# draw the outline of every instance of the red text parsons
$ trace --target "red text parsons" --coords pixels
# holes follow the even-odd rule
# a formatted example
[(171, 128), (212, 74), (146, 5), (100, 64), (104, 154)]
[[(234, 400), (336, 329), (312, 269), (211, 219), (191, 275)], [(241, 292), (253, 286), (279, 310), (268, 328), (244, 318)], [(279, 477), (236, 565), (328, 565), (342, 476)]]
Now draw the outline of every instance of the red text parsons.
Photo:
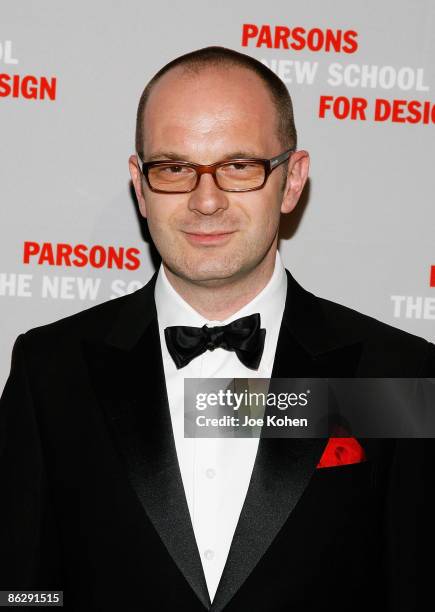
[(84, 266), (89, 266), (93, 268), (111, 268), (132, 270), (136, 270), (140, 266), (139, 249), (132, 247), (131, 248), (110, 246), (60, 243), (25, 241), (23, 247), (23, 263), (27, 264), (34, 263), (38, 265), (86, 267)]

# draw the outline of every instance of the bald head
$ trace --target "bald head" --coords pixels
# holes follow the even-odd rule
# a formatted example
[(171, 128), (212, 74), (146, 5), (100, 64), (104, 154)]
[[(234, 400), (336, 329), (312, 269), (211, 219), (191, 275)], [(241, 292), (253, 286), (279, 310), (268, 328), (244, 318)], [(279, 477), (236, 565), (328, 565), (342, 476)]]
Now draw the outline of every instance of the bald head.
[(142, 152), (146, 160), (170, 158), (201, 163), (214, 163), (220, 160), (232, 158), (271, 157), (280, 153), (283, 147), (276, 129), (276, 117), (268, 90), (251, 71), (234, 66), (224, 71), (221, 67), (216, 67), (193, 74), (182, 67), (173, 68), (160, 78), (151, 91), (143, 112), (142, 123), (144, 134)]
[[(255, 91), (250, 92), (254, 97), (267, 95), (274, 122), (274, 129), (282, 148), (295, 148), (297, 139), (291, 99), (286, 87), (278, 77), (268, 68), (257, 60), (247, 55), (221, 47), (207, 47), (179, 57), (164, 66), (149, 82), (142, 93), (138, 107), (136, 125), (136, 149), (142, 156), (146, 135), (144, 117), (147, 104), (152, 92), (160, 81), (171, 74), (173, 79), (188, 79), (193, 80), (200, 75), (206, 75), (210, 73), (231, 74), (237, 81), (237, 70), (250, 73), (251, 81), (256, 82)], [(229, 100), (233, 88), (228, 78), (222, 85)]]

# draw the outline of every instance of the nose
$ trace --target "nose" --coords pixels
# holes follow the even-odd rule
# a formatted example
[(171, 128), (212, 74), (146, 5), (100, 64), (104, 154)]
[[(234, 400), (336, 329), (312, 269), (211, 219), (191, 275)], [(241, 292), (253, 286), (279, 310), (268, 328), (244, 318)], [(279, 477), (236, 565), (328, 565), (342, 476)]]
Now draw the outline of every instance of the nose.
[(227, 194), (217, 187), (211, 174), (202, 174), (197, 187), (190, 195), (188, 206), (190, 210), (206, 215), (210, 215), (215, 213), (220, 209), (225, 210), (229, 204)]

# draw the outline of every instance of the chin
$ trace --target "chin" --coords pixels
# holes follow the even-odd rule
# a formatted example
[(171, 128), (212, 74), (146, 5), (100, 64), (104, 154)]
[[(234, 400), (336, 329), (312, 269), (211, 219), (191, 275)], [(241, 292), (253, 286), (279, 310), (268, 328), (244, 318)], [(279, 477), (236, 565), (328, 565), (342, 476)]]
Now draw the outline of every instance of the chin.
[[(200, 260), (179, 259), (175, 262), (169, 262), (166, 264), (173, 273), (180, 277), (193, 282), (208, 281), (213, 282), (228, 279), (238, 274), (242, 266), (236, 264), (234, 259), (230, 264), (227, 257), (225, 261), (211, 260), (207, 261), (205, 257)], [(183, 265), (179, 266), (182, 261)]]
[(217, 281), (227, 279), (233, 276), (238, 271), (230, 270), (223, 268), (202, 266), (200, 269), (190, 269), (182, 271), (182, 275), (187, 279), (194, 281)]

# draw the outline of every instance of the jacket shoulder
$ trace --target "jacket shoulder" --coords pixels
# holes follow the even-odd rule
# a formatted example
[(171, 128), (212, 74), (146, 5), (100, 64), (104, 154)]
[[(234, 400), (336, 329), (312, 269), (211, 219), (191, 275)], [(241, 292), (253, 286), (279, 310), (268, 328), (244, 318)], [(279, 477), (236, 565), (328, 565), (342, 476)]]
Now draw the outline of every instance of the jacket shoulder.
[(145, 286), (130, 294), (115, 298), (85, 309), (79, 312), (49, 323), (29, 329), (23, 334), (26, 345), (36, 347), (42, 344), (74, 342), (83, 338), (98, 340), (104, 338), (116, 321), (121, 311), (143, 298), (144, 291), (148, 285)]
[(329, 328), (337, 339), (353, 338), (357, 341), (362, 341), (363, 349), (363, 360), (366, 368), (372, 372), (381, 372), (386, 376), (420, 376), (435, 377), (435, 346), (432, 342), (383, 322), (375, 318), (338, 303), (322, 298), (316, 298)]
[(346, 335), (351, 332), (356, 332), (367, 341), (374, 340), (412, 346), (413, 345), (423, 347), (430, 343), (423, 338), (381, 321), (369, 315), (362, 313), (344, 305), (321, 297), (316, 297), (320, 307), (329, 326), (338, 332)]

